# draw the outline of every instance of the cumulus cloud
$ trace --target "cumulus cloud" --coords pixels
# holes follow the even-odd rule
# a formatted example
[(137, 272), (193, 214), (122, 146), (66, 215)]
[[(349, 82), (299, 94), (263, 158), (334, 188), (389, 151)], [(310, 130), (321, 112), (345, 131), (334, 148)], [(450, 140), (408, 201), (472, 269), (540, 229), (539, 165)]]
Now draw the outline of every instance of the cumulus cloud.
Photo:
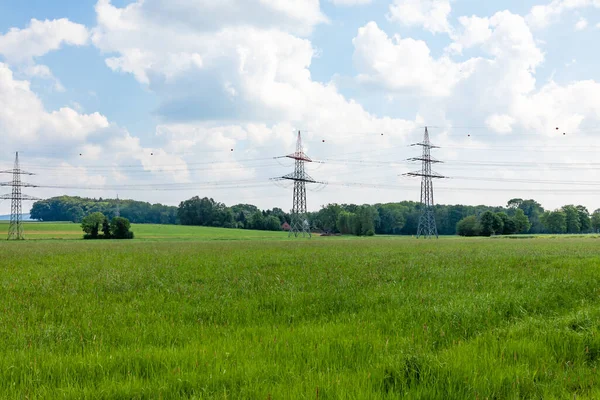
[[(108, 67), (117, 72), (129, 74), (157, 95), (160, 103), (157, 112), (163, 121), (157, 128), (157, 140), (163, 141), (165, 152), (172, 154), (202, 154), (202, 160), (207, 163), (218, 162), (221, 168), (203, 169), (203, 173), (216, 177), (223, 176), (227, 179), (257, 177), (268, 183), (268, 178), (290, 172), (271, 159), (269, 166), (242, 165), (236, 160), (286, 154), (293, 151), (296, 130), (304, 130), (309, 152), (317, 157), (324, 155), (320, 151), (331, 142), (346, 152), (359, 151), (361, 145), (349, 134), (385, 132), (385, 136), (376, 133), (376, 144), (386, 147), (396, 140), (403, 140), (415, 129), (416, 121), (378, 116), (365, 110), (359, 103), (340, 94), (335, 84), (316, 82), (311, 78), (310, 67), (316, 52), (311, 42), (302, 36), (317, 23), (325, 21), (321, 13), (301, 12), (306, 6), (317, 2), (292, 3), (301, 8), (296, 11), (291, 2), (271, 1), (250, 2), (255, 8), (248, 10), (249, 2), (231, 1), (235, 9), (247, 11), (243, 15), (221, 7), (221, 2), (207, 3), (192, 10), (185, 6), (188, 2), (169, 3), (151, 0), (135, 2), (125, 7), (117, 7), (104, 0), (97, 4), (98, 24), (93, 30), (92, 41), (105, 54)], [(187, 23), (188, 13), (209, 14), (209, 10), (222, 16), (220, 25)], [(317, 140), (322, 146), (311, 147), (310, 142), (322, 136), (328, 141)], [(243, 192), (236, 192), (236, 197), (253, 195)], [(263, 194), (259, 204), (269, 205)], [(202, 173), (192, 171), (190, 180)], [(295, 24), (281, 23), (294, 18)]]
[(15, 79), (12, 71), (6, 64), (0, 63), (0, 131), (4, 140), (18, 140), (22, 143), (32, 145), (41, 142), (69, 141), (77, 143), (86, 139), (90, 134), (103, 128), (107, 128), (109, 124), (106, 117), (98, 113), (86, 114), (80, 114), (71, 108), (65, 107), (51, 112), (47, 111), (38, 96), (30, 90), (30, 82)]
[[(328, 21), (327, 17), (321, 12), (319, 0), (288, 1), (276, 0), (247, 0), (205, 1), (200, 4), (192, 1), (148, 0), (142, 1), (138, 0), (122, 8), (114, 6), (110, 0), (99, 0), (96, 6), (98, 29), (94, 33), (97, 42), (104, 34), (119, 32), (134, 32), (143, 29), (154, 38), (168, 43), (168, 38), (161, 39), (160, 34), (151, 32), (151, 27), (161, 28), (167, 26), (183, 35), (195, 32), (211, 32), (226, 27), (251, 26), (267, 29), (277, 29), (300, 35), (309, 35), (315, 26)], [(134, 38), (130, 35), (123, 39), (122, 44), (129, 42)]]
[(516, 120), (514, 118), (508, 115), (503, 115), (493, 114), (487, 118), (485, 122), (488, 127), (494, 131), (500, 133), (508, 133), (512, 132), (512, 126)]
[[(223, 25), (211, 30), (207, 27), (182, 29), (182, 23), (156, 23), (154, 13), (159, 3), (152, 1), (134, 3), (124, 8), (118, 8), (103, 0), (97, 6), (99, 24), (94, 30), (93, 41), (102, 51), (115, 54), (107, 59), (107, 63), (113, 70), (129, 73), (160, 96), (161, 102), (158, 112), (162, 117), (174, 123), (193, 123), (210, 120), (215, 121), (259, 122), (271, 127), (284, 123), (311, 124), (329, 129), (372, 129), (374, 124), (387, 124), (395, 121), (373, 117), (355, 102), (349, 101), (339, 94), (335, 85), (313, 82), (309, 69), (315, 52), (310, 41), (295, 35), (275, 20), (258, 27), (257, 15), (271, 14), (275, 9), (293, 14), (291, 8), (273, 8), (281, 2), (261, 1), (259, 9), (250, 12), (239, 26), (233, 26), (226, 18)], [(233, 2), (245, 10), (246, 2)]]
[[(176, 182), (184, 182), (190, 179), (186, 162), (176, 155), (169, 154), (160, 148), (151, 148), (142, 146), (140, 138), (134, 137), (125, 130), (110, 123), (106, 117), (98, 112), (84, 114), (70, 107), (62, 107), (56, 110), (47, 110), (40, 99), (32, 90), (28, 81), (16, 79), (8, 64), (0, 63), (0, 140), (3, 149), (9, 152), (24, 150), (23, 160), (26, 166), (33, 165), (33, 169), (42, 167), (41, 173), (44, 180), (34, 182), (43, 185), (62, 186), (66, 188), (32, 190), (32, 194), (42, 197), (50, 195), (63, 194), (67, 189), (71, 193), (90, 194), (69, 188), (81, 186), (103, 186), (109, 183), (110, 176), (108, 167), (113, 166), (118, 170), (120, 165), (130, 165), (138, 161), (140, 171), (172, 179)], [(120, 178), (122, 182), (140, 181), (139, 176), (128, 176), (127, 169), (121, 169)], [(82, 161), (86, 165), (100, 164), (100, 170), (81, 165)], [(51, 169), (46, 169), (43, 165), (51, 165)], [(101, 191), (92, 194), (104, 195)], [(158, 166), (167, 163), (167, 167)]]
[(584, 30), (586, 29), (588, 25), (588, 20), (582, 17), (581, 17), (577, 22), (575, 25), (575, 30), (580, 31)]
[(415, 26), (419, 26), (433, 33), (451, 32), (451, 27), (448, 18), (450, 14), (451, 10), (450, 0), (395, 0), (389, 7), (388, 19), (410, 27)]
[(29, 78), (38, 78), (50, 81), (53, 83), (53, 88), (58, 92), (64, 92), (65, 90), (64, 86), (61, 83), (53, 74), (48, 66), (39, 64), (37, 65), (31, 65), (27, 66), (23, 69), (23, 73)]
[[(545, 61), (543, 44), (533, 36), (534, 20), (555, 22), (565, 10), (596, 5), (592, 0), (554, 1), (534, 9), (527, 18), (505, 11), (486, 16), (460, 16), (455, 27), (450, 26), (451, 0), (393, 0), (387, 16), (390, 21), (436, 33), (447, 33), (451, 43), (439, 56), (426, 41), (384, 32), (375, 22), (365, 24), (355, 35), (353, 60), (357, 76), (324, 83), (313, 80), (310, 67), (317, 53), (309, 35), (319, 24), (328, 22), (317, 0), (297, 2), (277, 0), (176, 1), (138, 0), (119, 7), (106, 0), (97, 1), (97, 25), (90, 30), (92, 43), (99, 49), (109, 69), (129, 75), (157, 97), (159, 122), (154, 137), (138, 137), (111, 123), (100, 113), (85, 114), (76, 106), (47, 110), (24, 79), (52, 79), (51, 70), (33, 61), (50, 50), (77, 43), (70, 39), (50, 40), (43, 46), (26, 45), (26, 57), (11, 56), (0, 68), (0, 141), (34, 146), (70, 143), (87, 163), (102, 165), (102, 172), (85, 168), (77, 158), (67, 161), (70, 172), (98, 185), (139, 183), (189, 185), (199, 181), (258, 181), (264, 186), (259, 189), (238, 188), (218, 192), (203, 189), (202, 194), (230, 202), (245, 201), (272, 208), (274, 196), (283, 196), (277, 204), (287, 209), (290, 192), (267, 186), (269, 178), (291, 172), (292, 165), (271, 158), (294, 151), (295, 132), (302, 129), (308, 152), (314, 159), (359, 157), (367, 161), (398, 161), (416, 154), (404, 144), (421, 139), (421, 126), (435, 121), (435, 125), (484, 125), (500, 138), (527, 142), (518, 136), (518, 131), (556, 137), (556, 126), (568, 133), (600, 121), (600, 89), (594, 80), (567, 83), (541, 82), (536, 72)], [(375, 199), (363, 189), (332, 190), (310, 195), (309, 209), (331, 201), (391, 201), (418, 197), (418, 181), (399, 181), (397, 175), (413, 168), (395, 165), (393, 173), (383, 177), (380, 169), (331, 163), (308, 166), (316, 179), (414, 185), (416, 191), (404, 193), (385, 192)], [(472, 138), (455, 139), (449, 131), (432, 130), (433, 141), (451, 148), (436, 150), (436, 157), (450, 160), (460, 158), (506, 161), (506, 154), (493, 154), (493, 143)], [(385, 109), (360, 104), (374, 87), (387, 108), (409, 103), (411, 112), (398, 107), (403, 118), (386, 117)], [(170, 202), (198, 194), (192, 189), (176, 194), (139, 193), (142, 198)], [(339, 86), (351, 81), (357, 100), (341, 94)], [(362, 0), (328, 0), (337, 6), (370, 3)], [(444, 202), (461, 202), (463, 194), (441, 194)], [(475, 202), (489, 202), (489, 195), (482, 191), (469, 198)], [(17, 79), (12, 74), (13, 64), (20, 65)], [(459, 150), (457, 146), (477, 147), (470, 152)], [(31, 27), (9, 31), (20, 34)], [(135, 164), (135, 173), (123, 166)]]
[(541, 29), (560, 19), (560, 17), (563, 13), (574, 10), (591, 7), (600, 8), (600, 0), (552, 0), (547, 4), (533, 6), (526, 18), (528, 22), (533, 29)]
[(64, 44), (68, 45), (81, 46), (86, 44), (89, 38), (89, 34), (86, 27), (63, 18), (56, 20), (47, 20), (41, 21), (36, 19), (32, 19), (29, 26), (23, 29), (15, 28), (10, 29), (7, 33), (0, 35), (0, 52), (9, 63), (31, 62), (36, 57), (42, 56), (53, 50), (57, 50)]
[(330, 1), (334, 4), (340, 6), (349, 6), (362, 5), (371, 4), (373, 0), (328, 0)]
[(435, 96), (448, 96), (459, 81), (469, 76), (475, 65), (476, 59), (465, 63), (456, 63), (446, 56), (436, 59), (431, 56), (429, 48), (426, 42), (410, 38), (404, 39), (399, 36), (390, 37), (377, 26), (376, 22), (371, 22), (359, 29), (358, 34), (353, 40), (354, 48), (354, 63), (360, 72), (358, 80), (364, 83), (374, 83), (382, 86), (389, 90), (394, 91), (406, 89), (419, 89), (423, 94)]
[(459, 22), (461, 27), (457, 32), (452, 35), (453, 39), (453, 43), (449, 46), (449, 50), (458, 54), (462, 53), (463, 49), (468, 49), (486, 42), (492, 36), (492, 31), (489, 18), (483, 18), (475, 16), (468, 17), (466, 16), (459, 17)]

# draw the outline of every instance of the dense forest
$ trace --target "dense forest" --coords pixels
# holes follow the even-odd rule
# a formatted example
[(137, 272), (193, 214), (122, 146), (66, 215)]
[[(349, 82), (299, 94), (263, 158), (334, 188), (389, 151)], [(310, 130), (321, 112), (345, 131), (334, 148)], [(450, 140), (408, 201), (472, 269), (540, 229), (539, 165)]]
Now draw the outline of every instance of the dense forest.
[(69, 221), (80, 223), (84, 217), (95, 212), (99, 212), (105, 215), (111, 219), (116, 215), (118, 205), (120, 216), (126, 218), (133, 223), (177, 224), (177, 207), (130, 200), (102, 199), (103, 198), (95, 199), (65, 196), (61, 196), (35, 202), (30, 212), (32, 220), (47, 221)]
[[(439, 235), (484, 236), (521, 233), (587, 233), (600, 231), (600, 209), (591, 214), (584, 206), (566, 205), (557, 210), (547, 211), (535, 200), (512, 199), (503, 207), (452, 205), (435, 205), (435, 213)], [(118, 200), (121, 216), (135, 223), (177, 224), (260, 230), (282, 230), (283, 225), (290, 222), (290, 215), (279, 208), (261, 210), (251, 204), (240, 204), (229, 207), (210, 198), (194, 197), (183, 202), (177, 207), (127, 200)], [(308, 220), (315, 231), (356, 235), (384, 234), (389, 235), (416, 235), (422, 208), (420, 203), (405, 201), (396, 203), (368, 205), (342, 204), (329, 204), (317, 212), (308, 213)], [(95, 212), (100, 212), (110, 217), (116, 215), (117, 199), (94, 199), (64, 196), (36, 202), (31, 211), (31, 218), (43, 221), (67, 221), (80, 222), (85, 216)]]

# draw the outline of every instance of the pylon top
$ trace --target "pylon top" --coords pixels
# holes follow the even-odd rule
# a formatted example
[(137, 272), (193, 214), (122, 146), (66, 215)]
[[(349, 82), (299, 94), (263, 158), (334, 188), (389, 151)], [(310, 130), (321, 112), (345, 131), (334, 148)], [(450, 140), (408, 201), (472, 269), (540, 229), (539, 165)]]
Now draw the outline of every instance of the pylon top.
[(14, 168), (10, 170), (0, 170), (0, 173), (7, 174), (31, 175), (35, 175), (35, 174), (21, 170), (19, 164), (19, 159), (18, 152), (16, 152), (16, 155), (14, 164)]
[(426, 126), (425, 129), (424, 140), (421, 142), (412, 144), (411, 146), (420, 146), (430, 148), (441, 148), (438, 146), (432, 145), (429, 139), (429, 134), (428, 129)]
[(288, 158), (294, 159), (300, 161), (308, 162), (312, 162), (312, 159), (305, 154), (303, 148), (301, 137), (301, 133), (302, 132), (298, 131), (297, 142), (296, 151), (293, 153), (286, 156)]

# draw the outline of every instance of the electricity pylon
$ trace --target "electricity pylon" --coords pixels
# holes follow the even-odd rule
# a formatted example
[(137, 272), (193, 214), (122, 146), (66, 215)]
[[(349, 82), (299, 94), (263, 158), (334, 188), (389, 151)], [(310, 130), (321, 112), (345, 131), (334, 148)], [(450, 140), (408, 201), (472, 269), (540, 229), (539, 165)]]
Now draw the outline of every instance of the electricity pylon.
[(423, 142), (412, 144), (412, 146), (421, 146), (423, 149), (422, 156), (409, 159), (407, 161), (421, 161), (422, 165), (421, 171), (411, 172), (404, 175), (409, 176), (422, 178), (421, 187), (421, 201), (423, 209), (419, 221), (417, 235), (417, 239), (422, 236), (426, 238), (439, 237), (436, 225), (434, 209), (434, 202), (433, 179), (444, 179), (446, 177), (432, 171), (432, 164), (443, 162), (431, 157), (431, 149), (440, 147), (431, 144), (428, 129), (426, 126)]
[(0, 199), (6, 200), (11, 199), (11, 215), (8, 236), (8, 240), (23, 240), (22, 205), (22, 200), (40, 200), (37, 198), (22, 194), (22, 187), (36, 187), (36, 185), (21, 182), (21, 175), (35, 175), (20, 169), (18, 152), (17, 151), (13, 170), (8, 170), (0, 171), (0, 173), (12, 174), (13, 178), (12, 182), (8, 182), (0, 183), (0, 186), (12, 186), (12, 193), (6, 195), (0, 196)]
[(323, 182), (318, 182), (305, 172), (305, 163), (309, 163), (313, 161), (304, 152), (301, 136), (301, 132), (299, 130), (297, 138), (296, 152), (284, 157), (295, 160), (295, 169), (293, 173), (274, 179), (277, 180), (290, 180), (294, 182), (293, 197), (293, 205), (291, 215), (291, 228), (289, 232), (289, 236), (304, 236), (312, 237), (310, 226), (307, 216), (306, 183), (313, 184), (318, 183), (323, 184)]

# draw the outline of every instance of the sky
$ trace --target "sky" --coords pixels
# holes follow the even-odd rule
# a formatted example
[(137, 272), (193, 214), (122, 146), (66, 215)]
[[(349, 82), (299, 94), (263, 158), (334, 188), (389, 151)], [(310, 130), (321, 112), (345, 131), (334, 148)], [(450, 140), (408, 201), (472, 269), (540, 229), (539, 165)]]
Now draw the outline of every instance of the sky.
[[(225, 204), (250, 203), (263, 208), (292, 208), (292, 187), (274, 179), (293, 172), (293, 160), (278, 157), (294, 152), (298, 130), (307, 153), (316, 162), (306, 165), (308, 174), (323, 184), (308, 185), (308, 208), (313, 211), (329, 203), (378, 203), (420, 199), (420, 180), (403, 175), (422, 166), (406, 160), (420, 155), (421, 149), (410, 144), (421, 141), (426, 126), (434, 144), (435, 171), (449, 178), (434, 182), (436, 203), (502, 206), (511, 198), (534, 198), (549, 210), (568, 204), (582, 204), (591, 211), (600, 208), (600, 185), (598, 181), (600, 140), (600, 55), (595, 51), (600, 33), (600, 0), (212, 0), (5, 0), (0, 3), (0, 170), (11, 169), (18, 150), (22, 169), (35, 174), (22, 179), (38, 187), (24, 188), (22, 192), (42, 199), (59, 195), (131, 199), (175, 205), (193, 196), (210, 197)], [(0, 201), (0, 214), (10, 213), (10, 201)], [(3, 183), (13, 178), (5, 173)]]

